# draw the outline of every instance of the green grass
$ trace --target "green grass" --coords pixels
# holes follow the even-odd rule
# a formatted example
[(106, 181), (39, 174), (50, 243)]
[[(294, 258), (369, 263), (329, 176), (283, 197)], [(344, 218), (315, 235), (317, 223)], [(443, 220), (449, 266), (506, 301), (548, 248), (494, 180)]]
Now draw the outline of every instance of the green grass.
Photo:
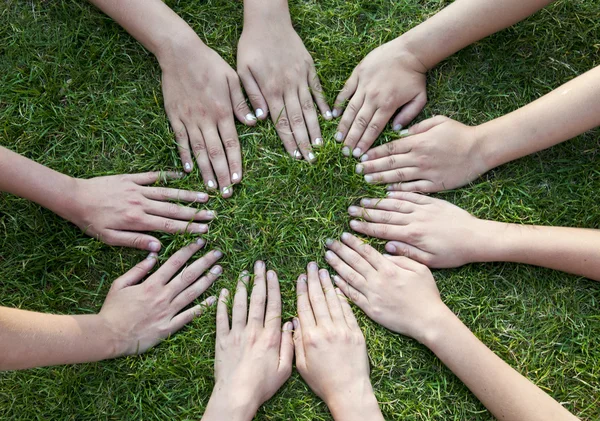
[[(0, 6), (0, 144), (64, 173), (80, 177), (181, 167), (162, 105), (159, 68), (154, 58), (117, 25), (85, 2), (72, 0), (4, 1)], [(491, 349), (582, 419), (600, 419), (600, 289), (598, 283), (545, 269), (503, 263), (468, 266), (434, 273), (445, 301)], [(271, 123), (261, 123), (255, 130), (238, 126), (244, 151), (245, 179), (231, 200), (212, 199), (209, 206), (220, 213), (208, 236), (211, 246), (225, 250), (224, 275), (209, 292), (233, 286), (238, 273), (260, 257), (281, 275), (286, 319), (294, 314), (293, 282), (311, 259), (323, 263), (323, 240), (348, 229), (347, 206), (366, 195), (382, 195), (382, 189), (368, 187), (353, 172), (353, 160), (343, 158), (333, 139), (335, 124), (322, 122), (325, 144), (314, 167), (288, 159)], [(177, 335), (141, 356), (96, 363), (0, 374), (0, 412), (6, 419), (196, 419), (201, 416), (213, 386), (214, 311), (209, 311)], [(561, 0), (528, 20), (463, 50), (428, 74), (429, 103), (419, 119), (442, 113), (472, 125), (510, 112), (600, 63), (600, 3), (592, 0)], [(54, 313), (90, 313), (98, 311), (111, 281), (144, 256), (143, 252), (104, 246), (45, 209), (14, 196), (0, 195), (0, 304)], [(466, 188), (439, 195), (482, 217), (511, 222), (600, 228), (600, 154), (599, 130), (594, 130), (566, 143), (496, 169)], [(291, 4), (294, 23), (317, 65), (321, 80), (331, 102), (356, 64), (371, 49), (405, 31), (448, 4), (444, 1), (324, 0), (296, 1)], [(421, 345), (378, 327), (357, 310), (368, 343), (374, 386), (386, 419), (427, 420), (488, 420), (492, 416), (447, 368)], [(212, 47), (233, 65), (242, 23), (242, 2), (213, 0), (200, 2), (168, 1)], [(256, 416), (262, 420), (330, 420), (328, 410), (295, 373), (285, 386)], [(164, 235), (163, 260), (190, 238)], [(198, 173), (172, 185), (193, 189), (201, 185)], [(392, 139), (389, 131), (379, 141)]]

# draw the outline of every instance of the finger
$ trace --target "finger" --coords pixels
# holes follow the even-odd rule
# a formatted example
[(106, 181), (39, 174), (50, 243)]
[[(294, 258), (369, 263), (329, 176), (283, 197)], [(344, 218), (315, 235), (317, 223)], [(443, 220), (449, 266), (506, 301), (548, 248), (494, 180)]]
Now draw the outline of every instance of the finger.
[(372, 237), (387, 240), (397, 240), (406, 236), (407, 230), (402, 226), (391, 225), (354, 220), (350, 221), (350, 227), (357, 232)]
[(279, 97), (268, 100), (270, 111), (271, 109), (271, 118), (275, 126), (277, 132), (282, 142), (287, 153), (295, 159), (299, 159), (301, 155), (297, 149), (295, 140), (291, 130), (287, 112), (282, 98)]
[(356, 165), (356, 173), (361, 174), (366, 174), (379, 173), (399, 168), (410, 167), (415, 167), (419, 164), (409, 152), (405, 154), (396, 154), (390, 155), (376, 159), (371, 159), (362, 162)]
[(257, 328), (264, 328), (265, 308), (267, 297), (266, 298), (265, 264), (261, 261), (256, 261), (254, 268), (254, 283), (251, 294), (250, 305), (248, 316), (248, 325)]
[(378, 210), (394, 212), (398, 213), (409, 214), (413, 212), (417, 209), (416, 203), (412, 201), (406, 200), (390, 199), (392, 198), (384, 199), (371, 199), (363, 198), (360, 203), (364, 208), (369, 209), (378, 209)]
[(249, 68), (247, 71), (241, 72), (239, 75), (247, 95), (254, 110), (254, 114), (257, 119), (262, 120), (267, 118), (269, 109), (266, 101), (257, 82), (255, 80)]
[(169, 326), (169, 334), (172, 334), (176, 332), (192, 321), (195, 318), (199, 316), (204, 312), (206, 308), (214, 305), (216, 301), (216, 297), (209, 297), (200, 304), (193, 307), (177, 315), (171, 319)]
[(206, 144), (203, 136), (198, 127), (194, 126), (188, 125), (188, 131), (193, 154), (197, 162), (205, 185), (210, 189), (214, 189), (217, 187), (216, 180), (208, 154)]
[(214, 219), (214, 211), (202, 210), (180, 205), (174, 203), (167, 203), (155, 201), (150, 201), (145, 206), (145, 211), (149, 214), (156, 216), (185, 221), (209, 221)]
[(239, 79), (237, 76), (234, 78), (228, 79), (229, 91), (234, 114), (240, 122), (248, 126), (252, 126), (256, 125), (256, 116), (251, 111), (247, 104), (241, 88)]
[(149, 235), (136, 232), (113, 230), (107, 230), (101, 234), (98, 239), (103, 242), (111, 246), (127, 247), (156, 252), (160, 251), (161, 247), (160, 241), (154, 237)]
[(303, 112), (297, 92), (290, 92), (284, 95), (284, 99), (291, 129), (297, 148), (305, 159), (311, 163), (314, 159), (311, 146), (304, 117)]
[(147, 185), (152, 184), (158, 181), (167, 182), (165, 181), (180, 179), (183, 177), (183, 174), (178, 172), (154, 171), (155, 172), (150, 172), (134, 174), (129, 174), (125, 176), (133, 182), (139, 185)]
[(198, 192), (162, 187), (145, 187), (142, 189), (142, 193), (147, 199), (162, 201), (171, 201), (169, 200), (177, 201), (194, 203), (198, 202), (201, 203), (205, 203), (209, 200), (208, 194), (202, 192)]
[(321, 287), (324, 293), (327, 303), (329, 309), (329, 313), (334, 323), (338, 323), (343, 321), (344, 317), (340, 303), (338, 298), (336, 294), (329, 274), (327, 270), (321, 269), (319, 272), (319, 278), (321, 283)]
[[(371, 104), (365, 102), (360, 109), (353, 120), (345, 138), (344, 145), (346, 146), (342, 149), (342, 153), (346, 156), (354, 155), (354, 149), (363, 136), (365, 132), (369, 127), (376, 110)], [(362, 155), (360, 150), (358, 156)], [(341, 121), (344, 122), (344, 116)]]
[(337, 131), (334, 137), (336, 141), (340, 142), (344, 140), (350, 129), (353, 123), (364, 104), (365, 98), (363, 92), (357, 92), (352, 98), (348, 104), (346, 108), (338, 126)]
[(207, 274), (199, 279), (183, 291), (173, 299), (170, 306), (173, 312), (177, 313), (190, 304), (203, 294), (214, 282), (222, 272), (222, 266), (214, 266)]
[(420, 122), (411, 126), (408, 130), (408, 135), (413, 135), (420, 134), (429, 130), (436, 126), (445, 122), (449, 120), (449, 118), (439, 115), (433, 117)]
[(274, 271), (271, 270), (267, 272), (267, 293), (268, 299), (265, 318), (265, 327), (274, 329), (278, 329), (280, 325), (282, 304), (281, 301), (281, 296), (279, 282), (277, 275)]
[(333, 280), (335, 284), (342, 292), (346, 297), (357, 305), (366, 312), (366, 309), (369, 304), (369, 302), (365, 295), (354, 288), (347, 280), (342, 278), (341, 275), (334, 275)]
[[(338, 256), (354, 270), (365, 278), (374, 273), (374, 268), (358, 253), (348, 246), (343, 242), (328, 239), (326, 242), (326, 246)], [(353, 285), (360, 290), (361, 286)]]
[(222, 289), (219, 298), (217, 306), (216, 327), (216, 331), (217, 339), (228, 335), (230, 329), (229, 324), (229, 319), (227, 306), (227, 302), (229, 295), (229, 291), (226, 289)]
[(356, 158), (360, 158), (364, 152), (366, 152), (373, 144), (384, 129), (391, 116), (380, 109), (378, 109), (373, 116), (370, 122), (366, 128), (361, 138), (354, 149), (352, 154)]
[(349, 304), (346, 297), (340, 289), (337, 287), (335, 291), (334, 291), (339, 302), (346, 322), (349, 327), (354, 330), (360, 330), (356, 317)]
[[(420, 249), (405, 242), (399, 241), (391, 241), (386, 244), (385, 248), (387, 252), (396, 256), (400, 256), (412, 261), (416, 261), (422, 264), (426, 265), (431, 259), (431, 254), (424, 251)], [(407, 268), (407, 269), (414, 270), (418, 269), (415, 267)]]
[(356, 91), (358, 86), (358, 78), (355, 71), (353, 71), (352, 75), (346, 82), (344, 86), (338, 95), (334, 103), (334, 109), (332, 113), (333, 117), (336, 118), (342, 115), (342, 111), (344, 110), (346, 101), (348, 101), (350, 97), (352, 97)]
[(368, 209), (352, 206), (348, 210), (349, 214), (354, 217), (361, 218), (374, 223), (394, 225), (407, 225), (410, 217), (405, 214), (397, 212), (385, 211), (374, 209)]
[(243, 272), (240, 276), (238, 280), (236, 291), (234, 298), (232, 316), (232, 329), (240, 330), (245, 328), (247, 319), (247, 302), (248, 298), (246, 285), (249, 283), (249, 276), (247, 272)]
[(388, 185), (386, 188), (389, 191), (418, 192), (421, 193), (433, 193), (446, 190), (443, 186), (439, 186), (436, 184), (428, 180), (418, 180), (418, 181), (394, 183)]
[(231, 182), (235, 184), (240, 183), (242, 176), (242, 163), (241, 148), (233, 119), (227, 119), (229, 120), (222, 121), (218, 124), (219, 132), (225, 148), (226, 157), (229, 165), (230, 177)]
[(174, 132), (177, 145), (178, 152), (182, 162), (184, 169), (185, 173), (190, 173), (193, 167), (193, 162), (191, 154), (190, 145), (188, 134), (184, 123), (179, 118), (171, 117), (169, 112), (167, 114), (170, 122)]
[(215, 127), (206, 127), (201, 130), (206, 141), (207, 150), (209, 158), (217, 179), (217, 181), (223, 197), (227, 198), (231, 196), (233, 192), (230, 179), (230, 171), (223, 146), (223, 144)]
[(392, 155), (405, 154), (411, 151), (413, 142), (412, 138), (403, 138), (405, 139), (400, 139), (389, 142), (372, 149), (371, 149), (365, 154), (361, 155), (361, 162), (369, 161), (385, 157)]
[(292, 338), (293, 328), (293, 324), (290, 322), (286, 322), (281, 329), (282, 329), (280, 349), (279, 356), (279, 365), (278, 370), (283, 373), (289, 376), (292, 370), (292, 364), (294, 352), (294, 342)]
[(316, 326), (316, 324), (308, 293), (307, 276), (303, 274), (299, 276), (297, 283), (297, 310), (299, 319), (302, 325), (306, 327)]
[(164, 285), (170, 281), (173, 277), (194, 254), (204, 246), (205, 242), (203, 239), (198, 239), (197, 241), (182, 248), (167, 260), (149, 279)]
[(364, 277), (355, 270), (346, 262), (338, 256), (335, 252), (328, 250), (325, 254), (326, 261), (338, 274), (358, 292), (365, 294), (367, 293), (368, 285)]
[[(173, 300), (177, 297), (192, 284), (196, 283), (197, 279), (220, 259), (224, 254), (218, 250), (213, 250), (195, 261), (190, 265), (186, 267), (175, 277), (168, 283), (167, 287)], [(219, 266), (214, 266), (204, 281), (209, 282), (205, 289), (209, 287), (216, 278), (220, 274), (222, 270)]]
[(143, 280), (144, 278), (154, 266), (157, 261), (157, 254), (153, 252), (148, 255), (145, 259), (137, 264), (132, 268), (113, 282), (111, 289), (118, 290), (137, 284)]
[(357, 237), (351, 234), (347, 233), (343, 233), (341, 237), (342, 242), (351, 248), (373, 267), (376, 269), (379, 269), (386, 265), (386, 262), (382, 255), (374, 248)]
[(302, 334), (302, 329), (301, 324), (298, 318), (293, 318), (293, 324), (294, 330), (293, 335), (294, 349), (296, 357), (296, 366), (303, 370), (306, 366), (306, 361), (304, 348)]
[(208, 225), (199, 223), (194, 223), (186, 221), (182, 221), (148, 214), (145, 214), (139, 225), (142, 230), (151, 231), (159, 231), (173, 234), (186, 232), (199, 234), (208, 232)]
[(386, 196), (391, 199), (399, 200), (405, 202), (409, 202), (420, 205), (424, 205), (428, 204), (433, 203), (434, 199), (428, 196), (411, 192), (390, 191), (386, 193)]
[(333, 118), (332, 113), (324, 95), (322, 87), (314, 65), (309, 68), (308, 80), (308, 84), (310, 88), (313, 97), (322, 115), (326, 120), (330, 120)]
[(324, 325), (331, 324), (332, 320), (329, 311), (323, 290), (319, 278), (318, 267), (315, 262), (310, 262), (307, 269), (308, 281), (308, 290), (311, 306), (317, 325)]
[(424, 177), (423, 171), (417, 167), (405, 167), (403, 168), (398, 168), (393, 170), (369, 174), (364, 176), (365, 181), (370, 184), (406, 182), (414, 180), (418, 180)]
[(403, 106), (397, 116), (393, 119), (392, 127), (397, 131), (408, 125), (422, 110), (426, 104), (427, 100), (427, 96), (425, 91), (421, 92), (414, 98)]
[[(322, 139), (322, 137), (317, 115), (313, 100), (307, 88), (306, 89), (300, 88), (299, 93), (300, 101), (302, 105), (303, 113), (309, 135), (309, 141), (314, 146), (320, 146), (319, 142), (317, 142), (317, 139)], [(313, 162), (315, 158), (313, 152), (309, 153), (309, 162)]]

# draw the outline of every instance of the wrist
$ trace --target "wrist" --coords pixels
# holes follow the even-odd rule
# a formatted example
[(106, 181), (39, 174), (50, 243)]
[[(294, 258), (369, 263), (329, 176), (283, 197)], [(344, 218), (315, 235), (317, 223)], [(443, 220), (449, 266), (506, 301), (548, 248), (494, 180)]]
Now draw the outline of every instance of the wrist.
[(60, 199), (55, 202), (56, 203), (47, 207), (61, 217), (79, 226), (79, 215), (81, 214), (82, 202), (78, 199), (81, 182), (82, 180), (65, 175), (64, 174), (60, 184), (60, 190), (62, 193)]
[(246, 421), (252, 420), (260, 405), (253, 400), (250, 395), (239, 388), (228, 386), (217, 381), (214, 388), (202, 419), (205, 421), (226, 419), (232, 421)]
[(351, 421), (378, 420), (383, 419), (377, 400), (375, 396), (369, 378), (363, 381), (358, 383), (354, 386), (344, 387), (344, 390), (336, 390), (334, 394), (324, 398), (333, 418), (337, 420)]
[(410, 68), (420, 73), (425, 74), (434, 66), (429, 67), (423, 59), (423, 58), (419, 53), (419, 48), (414, 48), (413, 44), (403, 35), (390, 42), (394, 45), (394, 51), (396, 51), (397, 56), (401, 58)]
[(172, 65), (180, 65), (182, 60), (186, 60), (191, 56), (196, 55), (205, 48), (208, 48), (191, 28), (186, 23), (186, 27), (179, 30), (162, 40), (162, 41), (153, 52), (157, 59), (162, 70)]
[(493, 120), (474, 127), (475, 137), (480, 158), (480, 160), (488, 171), (511, 160), (506, 158), (505, 155), (506, 133), (501, 132), (499, 137), (496, 132), (495, 127), (495, 120)]
[(442, 309), (437, 313), (435, 318), (431, 320), (428, 326), (425, 330), (421, 338), (418, 338), (418, 341), (435, 353), (438, 348), (439, 348), (440, 344), (444, 342), (446, 337), (454, 330), (457, 323), (462, 325), (462, 323), (454, 313), (444, 304)]
[(98, 359), (111, 359), (120, 357), (126, 355), (130, 355), (127, 351), (127, 339), (116, 334), (107, 321), (101, 314), (96, 314), (91, 316), (93, 323), (93, 334), (92, 336), (98, 340), (101, 357), (103, 357)]
[(287, 24), (292, 25), (292, 23), (287, 0), (275, 0), (271, 1), (257, 0), (244, 0), (244, 28), (254, 27), (256, 24), (260, 29), (264, 29), (264, 23), (273, 24)]

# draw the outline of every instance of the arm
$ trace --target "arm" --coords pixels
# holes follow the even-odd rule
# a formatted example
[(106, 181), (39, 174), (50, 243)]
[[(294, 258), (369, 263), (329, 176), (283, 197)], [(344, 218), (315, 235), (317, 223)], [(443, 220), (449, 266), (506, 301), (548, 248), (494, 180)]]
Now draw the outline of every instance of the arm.
[(344, 294), (361, 308), (371, 318), (392, 331), (412, 337), (431, 349), (469, 388), (497, 419), (507, 421), (532, 420), (546, 421), (571, 420), (577, 419), (558, 403), (536, 386), (505, 363), (479, 341), (442, 302), (433, 276), (427, 267), (406, 257), (386, 258), (356, 237), (346, 233), (340, 241), (328, 240), (327, 262), (340, 274), (334, 280)]
[(246, 125), (256, 125), (256, 119), (246, 104), (236, 72), (216, 53), (205, 45), (188, 24), (160, 0), (89, 0), (95, 5), (118, 22), (127, 31), (156, 56), (163, 72), (163, 93), (166, 112), (176, 137), (179, 152), (185, 172), (191, 172), (193, 167), (192, 152), (195, 157), (206, 185), (210, 189), (220, 188), (222, 195), (227, 198), (233, 194), (232, 184), (240, 183), (242, 176), (242, 166), (241, 151), (233, 116)]
[(429, 19), (394, 40), (379, 47), (367, 55), (355, 69), (335, 101), (333, 116), (343, 115), (336, 134), (336, 140), (344, 142), (343, 154), (358, 158), (369, 149), (392, 116), (400, 108), (392, 124), (394, 130), (399, 131), (413, 120), (423, 108), (427, 100), (425, 81), (425, 73), (438, 63), (457, 51), (482, 38), (516, 23), (549, 4), (551, 0), (457, 0)]
[(244, 0), (244, 26), (238, 47), (238, 72), (258, 118), (265, 119), (270, 111), (272, 120), (288, 154), (295, 159), (303, 158), (312, 163), (316, 158), (313, 148), (321, 146), (323, 142), (316, 110), (314, 105), (315, 101), (324, 118), (330, 120), (332, 116), (330, 109), (323, 95), (313, 60), (300, 38), (293, 28), (287, 0)]
[(37, 203), (75, 224), (86, 233), (110, 245), (132, 247), (157, 252), (161, 247), (159, 240), (152, 236), (132, 231), (149, 231), (206, 233), (209, 225), (197, 222), (213, 220), (215, 213), (165, 202), (172, 200), (194, 203), (205, 203), (208, 199), (208, 195), (203, 193), (157, 187), (145, 186), (166, 179), (180, 178), (180, 174), (160, 172), (100, 177), (89, 179), (76, 179), (60, 173), (28, 159), (0, 146), (0, 191), (11, 193)]
[[(142, 353), (177, 331), (202, 312), (204, 306), (213, 304), (216, 300), (212, 296), (201, 304), (182, 311), (205, 291), (222, 271), (221, 266), (214, 266), (210, 271), (206, 272), (222, 255), (217, 251), (210, 252), (187, 267), (185, 276), (175, 274), (203, 245), (203, 241), (185, 247), (175, 254), (159, 269), (139, 286), (138, 284), (152, 268), (158, 257), (153, 253), (113, 283), (100, 312), (93, 315), (54, 315), (0, 307), (0, 370), (13, 370), (52, 365), (88, 362)], [(207, 276), (199, 279), (205, 271)]]

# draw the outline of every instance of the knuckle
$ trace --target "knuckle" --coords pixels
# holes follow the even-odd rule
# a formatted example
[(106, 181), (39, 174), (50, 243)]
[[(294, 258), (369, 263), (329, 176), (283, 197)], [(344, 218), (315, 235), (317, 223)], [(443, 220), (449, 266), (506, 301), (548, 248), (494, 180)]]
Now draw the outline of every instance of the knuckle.
[(396, 146), (395, 142), (388, 142), (390, 143), (386, 143), (386, 151), (390, 154), (395, 154), (397, 149)]
[(300, 126), (304, 124), (304, 119), (302, 115), (298, 114), (294, 114), (291, 118), (291, 122), (292, 126), (296, 126), (294, 127)]
[(356, 120), (355, 118), (355, 123), (359, 128), (363, 130), (367, 127), (368, 123), (368, 122), (365, 118), (361, 116), (357, 116)]
[(211, 159), (214, 159), (221, 156), (223, 153), (222, 149), (220, 147), (214, 146), (212, 146), (208, 148), (208, 154)]
[(167, 208), (167, 215), (170, 217), (174, 217), (178, 215), (180, 210), (180, 206), (174, 203), (170, 203)]
[(312, 100), (308, 100), (308, 99), (304, 101), (302, 105), (302, 109), (305, 111), (310, 111), (315, 109), (314, 104)]
[(247, 105), (245, 101), (244, 100), (240, 100), (235, 106), (235, 110), (239, 113), (243, 113), (246, 112), (247, 108)]
[(403, 169), (396, 169), (394, 172), (395, 177), (395, 181), (399, 182), (403, 182), (407, 180), (406, 179), (405, 173)]
[(289, 129), (289, 123), (288, 119), (284, 117), (280, 117), (277, 121), (276, 126), (276, 128), (280, 130), (284, 130)]
[(393, 168), (395, 167), (397, 163), (397, 157), (396, 159), (395, 155), (390, 155), (386, 160), (387, 169), (388, 168)]
[(230, 150), (235, 149), (239, 147), (239, 143), (236, 139), (232, 138), (228, 138), (224, 140), (223, 139), (223, 144), (226, 150)]
[(195, 155), (198, 155), (202, 153), (206, 150), (206, 146), (204, 142), (200, 142), (198, 141), (192, 143), (192, 150)]
[(163, 224), (164, 231), (167, 232), (174, 232), (175, 230), (175, 226), (174, 221), (170, 220), (171, 219), (166, 219)]

